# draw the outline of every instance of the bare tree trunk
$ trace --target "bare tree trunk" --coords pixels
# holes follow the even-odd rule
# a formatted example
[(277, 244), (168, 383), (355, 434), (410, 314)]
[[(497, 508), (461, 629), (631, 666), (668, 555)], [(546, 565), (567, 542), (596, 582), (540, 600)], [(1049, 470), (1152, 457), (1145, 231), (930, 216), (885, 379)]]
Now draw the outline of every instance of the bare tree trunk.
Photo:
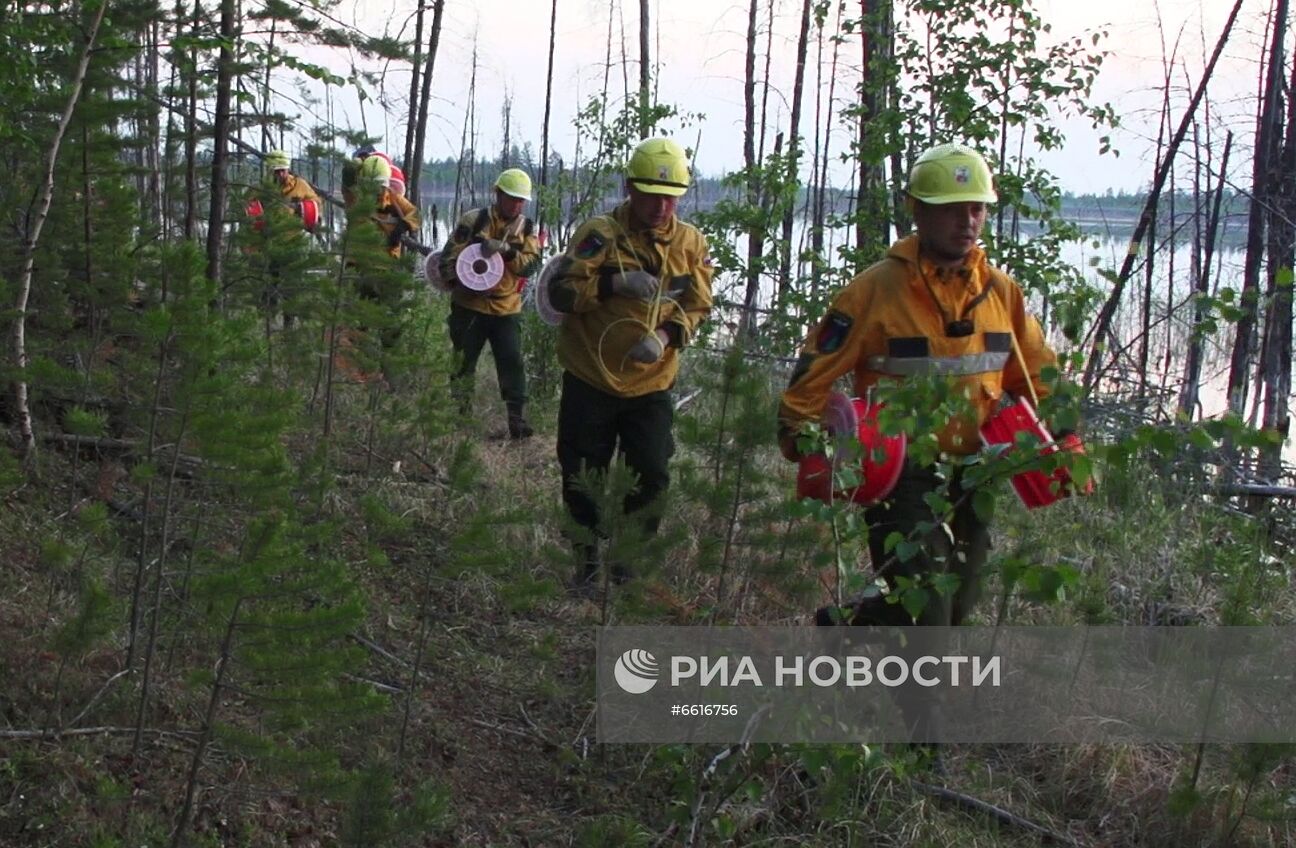
[(874, 76), (873, 72), (879, 58), (879, 51), (889, 55), (891, 0), (871, 3), (867, 0), (861, 0), (860, 36), (862, 71), (860, 83), (860, 113), (857, 126), (857, 158), (858, 166), (855, 220), (856, 224), (855, 243), (860, 250), (867, 245), (869, 225), (875, 226), (879, 242), (884, 245), (889, 244), (889, 227), (886, 177), (882, 157), (875, 158), (869, 136), (870, 129), (887, 106), (886, 90)]
[[(147, 113), (148, 143), (144, 145), (146, 162), (146, 195), (147, 219), (155, 232), (161, 232), (163, 216), (162, 204), (160, 152), (162, 148), (160, 115), (157, 109), (150, 109)], [(146, 89), (151, 99), (157, 100), (160, 64), (159, 49), (159, 22), (155, 18), (148, 26), (148, 53), (146, 61)]]
[(1228, 39), (1242, 5), (1242, 0), (1236, 0), (1193, 96), (1158, 168), (1144, 208), (1130, 241), (1130, 247), (1112, 290), (1090, 332), (1092, 345), (1083, 380), (1085, 391), (1092, 390), (1102, 370), (1104, 345), (1110, 332), (1111, 323), (1122, 296), (1125, 284), (1131, 275), (1138, 251), (1137, 246), (1141, 241), (1155, 214), (1155, 205), (1169, 172), (1169, 163), (1175, 156), (1203, 96), (1216, 64)]
[(1139, 334), (1138, 375), (1140, 396), (1146, 396), (1149, 384), (1148, 373), (1148, 361), (1151, 330), (1152, 294), (1153, 296), (1157, 230), (1158, 202), (1152, 198), (1151, 221), (1146, 234), (1146, 257), (1144, 261), (1144, 288), (1140, 313), (1141, 323)]
[[(826, 111), (823, 120), (824, 137), (819, 159), (820, 171), (817, 182), (816, 204), (812, 226), (812, 250), (819, 260), (814, 269), (812, 276), (812, 291), (818, 292), (823, 266), (828, 259), (824, 244), (829, 152), (833, 119), (833, 104), (837, 75), (838, 51), (841, 40), (834, 35)], [(841, 27), (841, 7), (839, 6), (835, 32), (840, 35)]]
[(235, 0), (222, 0), (220, 28), (221, 45), (218, 63), (217, 84), (213, 138), (211, 197), (206, 248), (207, 261), (206, 275), (208, 279), (219, 283), (222, 272), (222, 257), (226, 198), (228, 189), (227, 174), (228, 143), (230, 124), (231, 87), (235, 57), (232, 49), (235, 42)]
[[(756, 110), (755, 105), (755, 68), (758, 0), (749, 0), (748, 26), (745, 58), (744, 97), (745, 110), (743, 143), (744, 163), (747, 172), (746, 183), (746, 203), (750, 209), (758, 208), (760, 201), (760, 189), (755, 137)], [(763, 245), (763, 232), (758, 225), (750, 225), (747, 230), (747, 261), (745, 273), (746, 280), (743, 313), (740, 319), (740, 337), (749, 338), (754, 334), (760, 275), (760, 261)]]
[[(185, 160), (185, 213), (183, 229), (185, 239), (190, 240), (195, 238), (197, 198), (196, 150), (197, 146), (197, 94), (198, 90), (197, 49), (195, 45), (189, 52), (188, 84), (186, 113)], [(202, 9), (200, 0), (195, 0), (190, 35), (196, 45), (198, 38)]]
[[(789, 185), (798, 185), (799, 164), (801, 152), (800, 120), (803, 103), (805, 68), (808, 45), (811, 5), (810, 0), (803, 0), (801, 19), (797, 47), (797, 54), (790, 122), (787, 167), (784, 178)], [(791, 288), (791, 246), (795, 212), (795, 194), (783, 212), (781, 227), (780, 261), (774, 309), (779, 310)]]
[(653, 122), (649, 119), (651, 70), (651, 62), (649, 46), (650, 38), (650, 0), (640, 0), (639, 7), (640, 14), (639, 37), (640, 58), (639, 67), (639, 130), (641, 139), (647, 138), (653, 129)]
[[(548, 188), (549, 168), (549, 134), (551, 114), (557, 13), (558, 0), (553, 0), (551, 10), (551, 22), (547, 68), (545, 104), (542, 128), (542, 138), (540, 183), (542, 191), (540, 201), (537, 205), (537, 227), (543, 230), (548, 212), (548, 201), (543, 191)], [(561, 208), (561, 198), (558, 202)]]
[[(176, 437), (175, 447), (168, 476), (161, 517), (161, 533), (156, 564), (148, 634), (141, 677), (135, 732), (132, 744), (132, 756), (138, 756), (148, 714), (154, 660), (160, 623), (163, 589), (167, 571), (167, 560), (171, 543), (170, 537), (178, 466), (181, 454), (179, 447), (186, 431), (188, 416), (187, 411), (181, 418)], [(151, 494), (153, 485), (151, 480), (146, 487)], [(146, 540), (141, 539), (141, 547), (146, 546)]]
[(221, 653), (216, 665), (209, 698), (198, 743), (194, 751), (187, 778), (183, 805), (171, 841), (171, 848), (181, 848), (188, 843), (186, 835), (190, 823), (198, 782), (199, 771), (214, 732), (215, 719), (226, 674), (232, 658), (234, 638), (243, 602), (241, 597), (235, 603), (230, 613), (222, 640)]
[(499, 165), (499, 169), (503, 170), (511, 165), (511, 97), (506, 91), (501, 109), (502, 129), (503, 140)]
[(271, 16), (268, 37), (264, 77), (263, 78), (261, 127), (262, 133), (261, 150), (267, 153), (276, 147), (270, 125), (270, 118), (272, 106), (271, 99), (271, 81), (273, 65), (273, 53), (277, 19)]
[[(426, 6), (423, 0), (419, 0), (416, 11), (416, 29), (413, 41), (414, 49), (411, 64), (411, 77), (405, 142), (403, 148), (402, 163), (413, 172), (414, 152), (414, 140), (417, 126), (421, 95), (420, 77), (422, 57), (422, 43)], [(406, 174), (407, 184), (407, 196), (413, 184), (417, 182), (416, 174)]]
[(1229, 410), (1239, 415), (1244, 411), (1247, 397), (1249, 366), (1256, 347), (1255, 336), (1259, 303), (1259, 273), (1264, 251), (1265, 208), (1270, 205), (1271, 181), (1277, 176), (1273, 169), (1277, 163), (1280, 138), (1282, 72), (1288, 9), (1288, 0), (1275, 0), (1272, 23), (1273, 29), (1265, 84), (1258, 113), (1246, 250), (1243, 271), (1243, 288), (1239, 305), (1243, 313), (1237, 324), (1230, 366), (1228, 389)]
[[(1217, 239), (1228, 164), (1233, 140), (1233, 133), (1228, 130), (1226, 137), (1214, 199), (1207, 221), (1200, 275), (1197, 284), (1198, 297), (1205, 297), (1210, 290), (1210, 271), (1212, 258)], [(1198, 401), (1204, 342), (1200, 330), (1205, 317), (1203, 307), (1199, 302), (1194, 311), (1193, 329), (1190, 337), (1185, 367), (1184, 385), (1179, 404), (1180, 411), (1191, 418)], [(1210, 191), (1208, 182), (1207, 193), (1209, 197)]]
[(475, 150), (471, 147), (470, 136), (475, 100), (475, 82), (477, 66), (477, 55), (475, 42), (472, 54), (472, 64), (464, 122), (462, 129), (460, 157), (457, 169), (454, 208), (450, 219), (452, 223), (462, 214), (461, 199), (466, 188), (470, 198), (474, 196)]
[[(422, 93), (419, 99), (418, 121), (415, 133), (412, 157), (406, 163), (407, 193), (412, 203), (418, 204), (419, 196), (419, 184), (423, 167), (424, 149), (431, 82), (436, 59), (441, 31), (445, 0), (436, 0), (433, 4), (433, 19), (428, 42), (427, 62), (422, 79)], [(474, 75), (476, 64), (474, 51)]]
[[(1296, 87), (1289, 86), (1286, 135), (1280, 159), (1274, 173), (1272, 203), (1269, 209), (1268, 282), (1268, 313), (1262, 357), (1263, 426), (1279, 433), (1281, 440), (1261, 449), (1260, 470), (1263, 477), (1278, 483), (1281, 473), (1281, 452), (1290, 430), (1290, 409), (1292, 358), (1292, 322), (1293, 318), (1291, 268), (1296, 267)], [(1291, 85), (1296, 86), (1296, 62), (1292, 63)], [(1288, 277), (1286, 283), (1282, 281), (1285, 272)]]
[(1170, 176), (1169, 213), (1169, 228), (1167, 236), (1168, 243), (1165, 249), (1167, 264), (1166, 326), (1166, 333), (1162, 369), (1161, 388), (1165, 389), (1167, 385), (1175, 341), (1174, 332), (1176, 253), (1178, 231), (1176, 201), (1176, 172), (1173, 165)]
[(25, 462), (29, 463), (34, 459), (36, 447), (32, 418), (29, 405), (28, 388), (24, 374), (28, 361), (25, 333), (25, 321), (34, 273), (35, 253), (53, 199), (54, 173), (61, 145), (80, 97), (97, 36), (110, 0), (103, 0), (90, 26), (73, 79), (66, 104), (47, 152), (40, 195), (30, 228), (25, 234), (22, 247), (22, 261), (13, 329), (13, 342), (17, 375), (15, 381), (15, 407)]
[[(1151, 218), (1146, 237), (1146, 257), (1144, 263), (1144, 288), (1141, 313), (1141, 328), (1139, 336), (1138, 376), (1140, 397), (1146, 397), (1150, 386), (1149, 366), (1152, 320), (1152, 309), (1158, 229), (1159, 197), (1149, 197)], [(1173, 56), (1167, 63), (1163, 84), (1163, 95), (1162, 108), (1159, 117), (1155, 162), (1160, 166), (1163, 160), (1165, 136), (1170, 122), (1170, 67), (1173, 60)], [(1167, 156), (1165, 162), (1173, 171), (1173, 156)], [(1162, 51), (1164, 56), (1165, 49), (1163, 44)]]
[[(758, 162), (764, 162), (766, 151), (765, 143), (768, 124), (768, 113), (767, 109), (770, 90), (770, 73), (772, 58), (772, 49), (774, 14), (774, 5), (772, 0), (768, 9), (769, 15), (768, 20), (764, 67), (762, 75), (762, 88), (761, 105), (758, 125), (759, 133), (756, 149), (756, 158)], [(768, 193), (766, 189), (762, 187), (762, 194)]]

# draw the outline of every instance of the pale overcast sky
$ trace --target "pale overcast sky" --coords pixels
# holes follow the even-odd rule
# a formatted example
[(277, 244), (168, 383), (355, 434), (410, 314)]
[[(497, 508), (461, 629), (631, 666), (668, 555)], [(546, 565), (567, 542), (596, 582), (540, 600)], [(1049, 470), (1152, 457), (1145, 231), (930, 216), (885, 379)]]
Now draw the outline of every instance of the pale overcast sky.
[[(1099, 156), (1097, 135), (1077, 121), (1064, 124), (1070, 144), (1043, 159), (1069, 190), (1135, 189), (1151, 180), (1165, 56), (1179, 46), (1172, 81), (1176, 124), (1232, 5), (1228, 0), (1190, 0), (1160, 4), (1152, 0), (1037, 0), (1036, 9), (1058, 37), (1107, 28), (1110, 51), (1095, 97), (1113, 103), (1126, 125), (1113, 136), (1121, 157)], [(539, 150), (545, 86), (550, 7), (548, 0), (483, 0), (471, 5), (451, 0), (446, 5), (441, 44), (433, 81), (434, 102), (427, 140), (428, 157), (457, 156), (475, 43), (478, 54), (477, 111), (483, 152), (497, 150), (501, 136), (501, 110), (506, 92), (512, 99), (513, 136)], [(697, 168), (712, 175), (741, 165), (744, 38), (747, 24), (746, 3), (733, 0), (656, 0), (653, 5), (655, 48), (660, 63), (659, 100), (707, 117), (680, 135), (691, 146), (700, 139)], [(607, 0), (559, 0), (552, 146), (569, 156), (576, 142), (571, 120), (577, 108), (601, 88), (609, 9)], [(1222, 145), (1222, 125), (1235, 130), (1235, 152), (1249, 150), (1257, 59), (1263, 49), (1265, 0), (1245, 0), (1240, 18), (1211, 88), (1215, 146)], [(772, 77), (784, 94), (772, 93), (769, 108), (771, 124), (786, 125), (790, 95), (800, 2), (776, 0)], [(384, 27), (393, 35), (412, 15), (415, 0), (364, 0), (359, 24), (370, 33)], [(371, 101), (364, 116), (370, 131), (386, 136), (389, 150), (403, 147), (404, 119), (387, 116)], [(625, 51), (637, 57), (638, 3), (626, 2), (617, 7), (616, 39), (624, 22)], [(334, 120), (360, 125), (356, 106), (339, 97)], [(394, 94), (407, 87), (407, 70), (393, 68), (387, 78)], [(612, 91), (621, 91), (620, 44), (614, 44)], [(802, 135), (813, 136), (813, 102), (807, 102)], [(636, 86), (637, 64), (626, 68), (632, 89)], [(328, 63), (342, 74), (347, 69), (333, 59)], [(844, 127), (836, 151), (846, 143)]]

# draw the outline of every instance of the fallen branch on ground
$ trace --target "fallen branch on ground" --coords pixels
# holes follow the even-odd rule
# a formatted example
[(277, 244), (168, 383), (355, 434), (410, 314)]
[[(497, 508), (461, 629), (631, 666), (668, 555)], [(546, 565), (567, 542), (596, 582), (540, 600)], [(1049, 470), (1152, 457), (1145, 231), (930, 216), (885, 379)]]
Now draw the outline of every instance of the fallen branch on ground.
[(1051, 830), (990, 803), (951, 789), (911, 780), (911, 786), (922, 793), (946, 800), (973, 811), (982, 813), (999, 821), (1036, 834), (1046, 842), (1079, 848), (1078, 844), (1069, 837)]

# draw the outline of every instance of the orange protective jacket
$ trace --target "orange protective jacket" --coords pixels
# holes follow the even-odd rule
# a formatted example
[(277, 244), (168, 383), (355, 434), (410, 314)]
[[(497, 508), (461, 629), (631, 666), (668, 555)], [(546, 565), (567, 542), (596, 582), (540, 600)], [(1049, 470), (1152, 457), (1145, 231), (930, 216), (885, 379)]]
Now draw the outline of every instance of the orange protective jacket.
[(379, 198), (376, 211), (372, 217), (387, 237), (387, 252), (394, 257), (400, 257), (402, 253), (400, 237), (404, 232), (418, 233), (421, 227), (421, 220), (417, 208), (405, 197), (394, 193), (387, 189), (383, 189)]
[[(980, 447), (978, 428), (994, 410), (1004, 392), (1024, 395), (1029, 381), (1041, 399), (1048, 393), (1040, 378), (1041, 369), (1056, 362), (1037, 321), (1027, 313), (1023, 291), (1009, 276), (989, 265), (983, 251), (975, 246), (960, 269), (944, 270), (919, 257), (919, 238), (915, 234), (894, 243), (883, 260), (865, 270), (840, 291), (826, 315), (808, 336), (779, 408), (780, 444), (786, 457), (795, 458), (795, 435), (804, 423), (820, 419), (834, 382), (848, 372), (854, 372), (854, 393), (859, 397), (882, 380), (929, 374), (947, 375), (970, 402), (976, 420), (954, 419), (937, 435), (941, 450), (958, 455), (974, 454)], [(946, 333), (949, 323), (962, 319), (971, 320), (971, 333), (953, 338)], [(1021, 358), (1013, 351), (1014, 339)]]

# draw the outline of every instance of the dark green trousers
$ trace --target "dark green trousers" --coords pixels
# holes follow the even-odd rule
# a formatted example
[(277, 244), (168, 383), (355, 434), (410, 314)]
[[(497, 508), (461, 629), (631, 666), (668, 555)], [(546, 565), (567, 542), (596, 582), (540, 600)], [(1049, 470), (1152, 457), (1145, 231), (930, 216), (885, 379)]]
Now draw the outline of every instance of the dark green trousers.
[(522, 355), (520, 329), (520, 314), (500, 315), (488, 315), (452, 303), (447, 321), (450, 340), (459, 360), (457, 369), (451, 378), (452, 393), (463, 406), (471, 401), (477, 363), (485, 345), (489, 342), (494, 361), (502, 398), (510, 408), (521, 408), (527, 397), (525, 366)]
[(659, 500), (668, 488), (670, 480), (668, 465), (675, 448), (672, 435), (673, 405), (668, 391), (660, 391), (625, 399), (606, 393), (564, 371), (558, 423), (557, 453), (563, 478), (563, 498), (569, 513), (578, 525), (597, 532), (599, 518), (596, 504), (576, 483), (581, 472), (606, 473), (615, 454), (622, 456), (626, 464), (638, 477), (638, 486), (624, 499), (623, 510), (628, 515), (637, 514), (645, 534), (655, 534), (660, 521), (661, 507)]
[[(957, 589), (946, 595), (939, 594), (926, 579), (922, 584), (927, 593), (927, 603), (917, 621), (919, 625), (940, 626), (959, 625), (975, 604), (980, 592), (981, 573), (987, 559), (990, 543), (988, 527), (974, 513), (971, 496), (963, 490), (957, 470), (952, 481), (941, 481), (933, 468), (906, 465), (894, 490), (887, 500), (867, 510), (870, 556), (876, 573), (894, 590), (897, 575), (911, 579), (951, 572), (961, 578)], [(899, 603), (885, 603), (885, 597), (864, 600), (854, 623), (895, 626), (910, 625), (914, 621)], [(946, 486), (948, 501), (957, 505), (948, 521), (949, 534), (942, 527), (924, 497)], [(886, 538), (897, 531), (907, 539), (922, 542), (922, 552), (905, 561), (885, 549)], [(915, 532), (921, 522), (936, 522), (936, 527), (921, 534)]]

